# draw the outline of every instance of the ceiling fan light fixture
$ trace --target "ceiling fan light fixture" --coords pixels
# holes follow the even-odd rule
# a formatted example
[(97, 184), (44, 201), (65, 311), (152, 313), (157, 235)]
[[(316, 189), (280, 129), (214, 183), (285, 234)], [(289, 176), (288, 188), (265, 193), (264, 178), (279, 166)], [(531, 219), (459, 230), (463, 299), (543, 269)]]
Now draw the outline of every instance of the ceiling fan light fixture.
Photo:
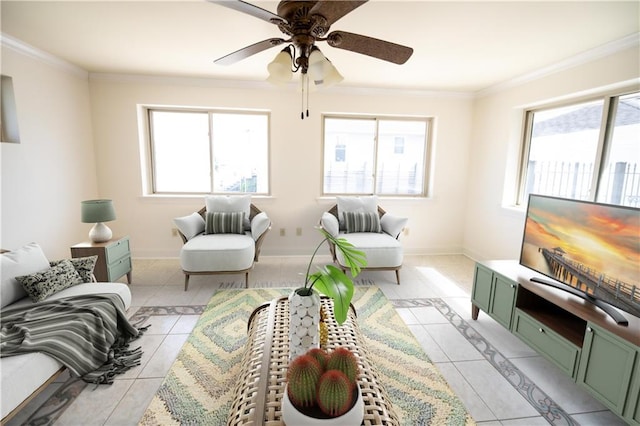
[(322, 53), (319, 48), (314, 46), (309, 56), (309, 73), (315, 87), (327, 87), (331, 85), (336, 84), (342, 81), (343, 77), (336, 68)]
[(328, 66), (327, 71), (324, 76), (321, 80), (314, 80), (315, 86), (319, 86), (325, 88), (341, 82), (345, 79), (339, 72), (333, 64), (327, 59)]
[(292, 56), (288, 46), (277, 54), (273, 61), (267, 65), (267, 69), (269, 73), (268, 81), (274, 84), (279, 85), (285, 84), (292, 79), (293, 73), (291, 69), (292, 65)]
[(309, 69), (308, 71), (313, 80), (322, 80), (328, 72), (331, 65), (330, 63), (322, 53), (319, 48), (314, 46), (311, 51), (308, 62), (309, 64)]

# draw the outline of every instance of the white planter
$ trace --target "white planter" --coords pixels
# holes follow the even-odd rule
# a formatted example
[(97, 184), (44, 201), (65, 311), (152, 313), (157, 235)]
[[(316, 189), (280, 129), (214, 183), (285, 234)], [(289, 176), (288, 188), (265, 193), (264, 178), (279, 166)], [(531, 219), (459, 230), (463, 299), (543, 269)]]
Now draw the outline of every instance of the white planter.
[(298, 411), (288, 398), (287, 390), (285, 386), (282, 402), (282, 419), (286, 426), (296, 426), (300, 425), (309, 426), (356, 426), (361, 425), (364, 415), (364, 404), (359, 387), (356, 401), (352, 409), (341, 416), (328, 419), (321, 419), (308, 416)]
[(320, 295), (314, 290), (310, 296), (301, 296), (295, 291), (290, 294), (289, 299), (290, 322), (289, 327), (289, 360), (305, 353), (310, 349), (319, 347), (319, 329), (321, 304), (320, 299)]

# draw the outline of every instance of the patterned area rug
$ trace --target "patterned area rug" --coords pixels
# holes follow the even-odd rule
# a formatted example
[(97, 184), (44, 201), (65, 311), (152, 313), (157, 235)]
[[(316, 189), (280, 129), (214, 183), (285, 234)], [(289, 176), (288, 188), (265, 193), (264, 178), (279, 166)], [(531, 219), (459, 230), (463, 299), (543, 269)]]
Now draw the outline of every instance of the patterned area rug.
[[(291, 289), (221, 290), (214, 295), (146, 411), (140, 425), (198, 424), (225, 425), (231, 405), (235, 381), (246, 340), (247, 321), (252, 311), (258, 306), (277, 297), (289, 294)], [(378, 288), (358, 286), (353, 301), (358, 317), (359, 327), (367, 339), (368, 348), (381, 380), (391, 398), (402, 425), (456, 425), (475, 424), (460, 401), (429, 359), (388, 300)]]

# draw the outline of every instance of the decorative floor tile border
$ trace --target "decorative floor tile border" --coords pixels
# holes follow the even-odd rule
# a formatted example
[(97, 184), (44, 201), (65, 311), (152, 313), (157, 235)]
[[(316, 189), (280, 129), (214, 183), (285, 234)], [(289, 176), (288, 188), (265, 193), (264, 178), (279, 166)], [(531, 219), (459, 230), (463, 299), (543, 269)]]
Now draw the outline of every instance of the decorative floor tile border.
[(532, 406), (543, 417), (552, 425), (565, 426), (575, 426), (579, 424), (531, 380), (503, 355), (487, 340), (483, 337), (461, 317), (445, 302), (439, 298), (426, 298), (422, 299), (406, 299), (390, 300), (395, 308), (435, 307), (484, 357)]
[[(445, 302), (439, 298), (418, 298), (414, 299), (389, 299), (395, 308), (435, 307), (484, 357), (550, 424), (561, 426), (576, 426), (579, 424), (523, 373), (505, 357), (488, 341), (483, 337), (461, 317)], [(29, 425), (50, 425), (54, 423), (88, 385), (80, 379), (71, 378), (60, 386), (49, 399), (34, 412), (24, 424)], [(130, 318), (131, 323), (139, 326), (152, 316), (183, 315), (201, 315), (207, 305), (194, 305), (192, 306), (144, 306), (139, 308)]]

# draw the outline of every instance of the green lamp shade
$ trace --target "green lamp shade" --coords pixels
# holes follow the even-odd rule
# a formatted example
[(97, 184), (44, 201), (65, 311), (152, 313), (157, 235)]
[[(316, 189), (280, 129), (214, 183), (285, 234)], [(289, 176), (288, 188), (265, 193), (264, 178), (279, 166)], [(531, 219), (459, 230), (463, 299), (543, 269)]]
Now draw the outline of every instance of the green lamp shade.
[(81, 221), (84, 223), (97, 223), (111, 221), (116, 219), (115, 211), (114, 209), (112, 200), (101, 199), (103, 200), (89, 200), (81, 202)]

